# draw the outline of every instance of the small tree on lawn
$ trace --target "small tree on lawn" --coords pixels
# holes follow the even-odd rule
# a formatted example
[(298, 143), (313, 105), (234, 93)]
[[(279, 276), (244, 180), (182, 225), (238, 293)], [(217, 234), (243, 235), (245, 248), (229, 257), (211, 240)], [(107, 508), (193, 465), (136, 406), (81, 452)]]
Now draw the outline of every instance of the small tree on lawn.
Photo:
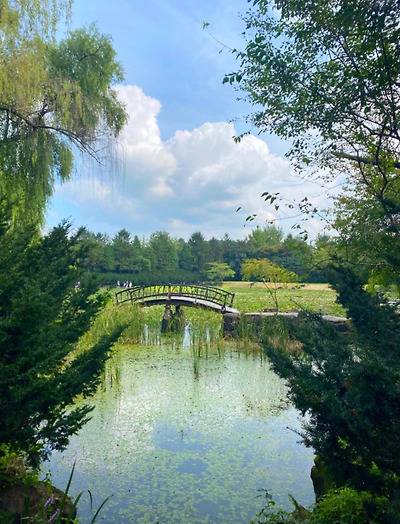
[(208, 268), (206, 272), (207, 278), (209, 281), (220, 284), (226, 279), (229, 279), (235, 276), (235, 271), (231, 268), (229, 264), (225, 263), (217, 262), (212, 262), (208, 264)]
[(242, 265), (242, 273), (244, 280), (254, 280), (263, 282), (274, 301), (276, 309), (277, 311), (279, 307), (277, 296), (277, 291), (282, 284), (293, 282), (297, 282), (297, 275), (294, 273), (274, 263), (267, 259), (247, 259)]
[(87, 351), (75, 353), (77, 342), (90, 326), (93, 319), (104, 305), (107, 298), (104, 294), (96, 293), (95, 283), (86, 280), (79, 268), (80, 261), (84, 259), (78, 234), (72, 235), (67, 224), (60, 225), (44, 237), (40, 237), (34, 227), (19, 229), (15, 226), (11, 229), (2, 215), (0, 229), (0, 443), (9, 443), (13, 448), (26, 452), (32, 465), (36, 465), (49, 454), (51, 450), (65, 448), (71, 435), (77, 432), (87, 420), (92, 408), (88, 405), (73, 406), (74, 399), (78, 396), (88, 397), (95, 391), (99, 376), (111, 346), (121, 332), (119, 328), (101, 338)]

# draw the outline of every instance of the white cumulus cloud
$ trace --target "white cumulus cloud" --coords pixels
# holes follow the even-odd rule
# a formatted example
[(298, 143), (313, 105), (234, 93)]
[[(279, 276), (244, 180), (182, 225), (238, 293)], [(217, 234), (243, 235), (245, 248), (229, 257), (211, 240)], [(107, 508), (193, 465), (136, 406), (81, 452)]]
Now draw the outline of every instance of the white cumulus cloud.
[[(178, 130), (167, 140), (162, 140), (157, 119), (162, 106), (159, 101), (145, 94), (140, 87), (132, 85), (119, 86), (118, 92), (127, 109), (129, 120), (118, 140), (116, 151), (120, 168), (117, 173), (104, 176), (104, 169), (101, 175), (95, 169), (79, 171), (72, 181), (58, 187), (51, 212), (52, 221), (57, 214), (57, 205), (61, 198), (64, 205), (70, 201), (79, 206), (79, 223), (83, 222), (95, 231), (105, 227), (110, 234), (125, 226), (133, 233), (146, 234), (158, 229), (165, 229), (174, 235), (187, 236), (200, 229), (207, 237), (223, 235), (226, 231), (233, 236), (243, 236), (249, 232), (243, 228), (246, 214), (257, 213), (259, 222), (283, 218), (276, 210), (269, 208), (260, 197), (263, 191), (279, 192), (287, 198), (297, 198), (315, 193), (315, 186), (294, 176), (288, 161), (270, 151), (266, 142), (255, 136), (245, 136), (239, 144), (234, 142), (235, 129), (233, 123), (219, 122), (207, 122), (193, 130)], [(321, 228), (321, 223), (314, 221), (311, 228), (316, 232)], [(282, 221), (283, 227), (292, 223)], [(240, 205), (243, 211), (235, 213)]]

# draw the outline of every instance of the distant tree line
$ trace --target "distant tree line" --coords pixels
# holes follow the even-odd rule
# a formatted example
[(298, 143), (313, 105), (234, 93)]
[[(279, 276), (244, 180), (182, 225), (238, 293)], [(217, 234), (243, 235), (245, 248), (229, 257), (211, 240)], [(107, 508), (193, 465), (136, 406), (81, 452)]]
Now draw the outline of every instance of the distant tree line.
[(86, 257), (83, 262), (86, 269), (90, 272), (99, 274), (102, 284), (128, 280), (136, 284), (174, 282), (217, 281), (222, 279), (233, 280), (242, 280), (242, 268), (244, 261), (252, 259), (265, 259), (297, 275), (298, 281), (326, 282), (324, 271), (318, 267), (326, 252), (332, 249), (333, 242), (328, 236), (319, 236), (312, 245), (301, 238), (289, 234), (285, 236), (282, 230), (275, 226), (262, 228), (256, 228), (245, 239), (237, 240), (230, 238), (227, 234), (220, 238), (205, 239), (201, 232), (193, 233), (189, 239), (174, 238), (164, 231), (155, 232), (146, 239), (132, 234), (125, 229), (120, 230), (113, 238), (101, 233), (94, 233), (85, 228), (80, 231), (81, 242), (85, 245)]

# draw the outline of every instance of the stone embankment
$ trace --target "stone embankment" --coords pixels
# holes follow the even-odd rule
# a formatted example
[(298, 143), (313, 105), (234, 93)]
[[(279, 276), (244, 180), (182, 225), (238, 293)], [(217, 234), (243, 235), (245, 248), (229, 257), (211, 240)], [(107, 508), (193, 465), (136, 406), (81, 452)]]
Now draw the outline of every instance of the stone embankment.
[[(223, 316), (223, 330), (224, 336), (234, 336), (237, 327), (241, 319), (253, 326), (255, 329), (259, 329), (266, 320), (276, 317), (276, 316), (290, 320), (296, 320), (300, 312), (272, 312), (267, 312), (233, 313), (225, 313)], [(332, 324), (338, 332), (346, 332), (349, 328), (349, 321), (347, 318), (328, 315), (322, 315), (322, 319)]]

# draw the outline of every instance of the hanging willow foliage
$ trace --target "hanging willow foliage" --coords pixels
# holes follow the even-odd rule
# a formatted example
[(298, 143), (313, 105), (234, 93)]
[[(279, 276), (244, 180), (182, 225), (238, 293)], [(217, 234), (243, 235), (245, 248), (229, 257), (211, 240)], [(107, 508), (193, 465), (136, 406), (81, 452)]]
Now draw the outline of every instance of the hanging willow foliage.
[(117, 61), (110, 37), (100, 34), (95, 27), (70, 32), (64, 40), (57, 42), (54, 37), (58, 21), (68, 13), (69, 2), (56, 0), (12, 1), (0, 0), (0, 194), (14, 204), (14, 220), (42, 220), (46, 202), (51, 195), (56, 180), (64, 181), (71, 175), (73, 161), (73, 152), (77, 149), (97, 158), (96, 146), (100, 140), (117, 135), (126, 121), (126, 114), (112, 86), (123, 79), (122, 69)]

